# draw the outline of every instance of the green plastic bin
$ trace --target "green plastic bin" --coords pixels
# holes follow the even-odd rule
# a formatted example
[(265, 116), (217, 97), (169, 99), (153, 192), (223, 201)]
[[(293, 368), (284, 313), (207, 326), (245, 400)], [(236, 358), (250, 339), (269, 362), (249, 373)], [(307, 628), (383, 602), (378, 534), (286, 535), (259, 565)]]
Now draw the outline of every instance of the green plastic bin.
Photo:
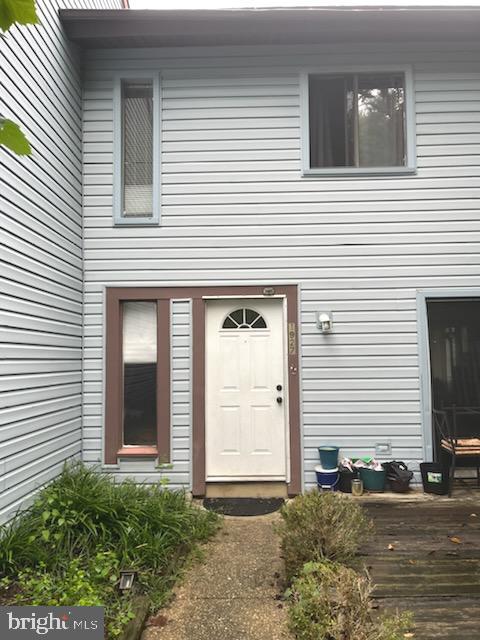
[(376, 471), (372, 469), (366, 468), (360, 468), (360, 477), (363, 482), (364, 490), (371, 492), (384, 492), (385, 487), (386, 475), (386, 470)]

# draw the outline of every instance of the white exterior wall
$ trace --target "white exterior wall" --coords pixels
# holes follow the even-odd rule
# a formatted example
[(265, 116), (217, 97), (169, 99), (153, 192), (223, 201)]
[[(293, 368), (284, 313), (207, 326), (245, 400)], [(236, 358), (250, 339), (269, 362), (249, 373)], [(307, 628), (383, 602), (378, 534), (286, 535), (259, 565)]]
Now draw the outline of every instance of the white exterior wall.
[(0, 521), (7, 519), (31, 496), (35, 489), (54, 477), (61, 469), (64, 461), (79, 456), (81, 451), (82, 242), (81, 119), (81, 89), (78, 51), (65, 38), (57, 16), (58, 7), (93, 8), (121, 7), (120, 0), (79, 0), (67, 2), (54, 0), (37, 0), (37, 10), (42, 26), (14, 28), (0, 42), (0, 113), (20, 123), (32, 144), (32, 157), (19, 158), (2, 148), (0, 154), (0, 381)]
[[(394, 456), (416, 467), (423, 458), (415, 291), (420, 288), (474, 287), (480, 284), (480, 215), (478, 209), (480, 162), (480, 56), (478, 45), (441, 43), (437, 45), (372, 46), (328, 47), (315, 46), (161, 50), (147, 49), (101, 51), (89, 53), (84, 97), (85, 327), (84, 362), (85, 423), (85, 459), (93, 463), (102, 461), (103, 352), (103, 299), (105, 286), (248, 284), (299, 283), (301, 290), (302, 412), (306, 484), (312, 485), (318, 444), (339, 443), (346, 454), (371, 454), (376, 442), (391, 441)], [(374, 178), (302, 178), (300, 174), (300, 126), (299, 71), (329, 64), (414, 64), (418, 175)], [(157, 70), (162, 76), (162, 173), (161, 224), (157, 227), (112, 227), (112, 86), (115, 72)], [(323, 337), (315, 327), (314, 312), (320, 308), (334, 311), (334, 334)], [(184, 412), (185, 428), (173, 460), (183, 461), (171, 474), (180, 479), (187, 456), (189, 412)]]

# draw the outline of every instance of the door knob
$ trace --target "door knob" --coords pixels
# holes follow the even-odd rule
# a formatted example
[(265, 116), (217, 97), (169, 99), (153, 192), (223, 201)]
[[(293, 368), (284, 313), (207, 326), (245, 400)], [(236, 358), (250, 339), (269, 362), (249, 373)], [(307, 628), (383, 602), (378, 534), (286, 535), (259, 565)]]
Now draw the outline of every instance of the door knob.
[(282, 397), (277, 397), (276, 400), (278, 404), (281, 404), (283, 401)]

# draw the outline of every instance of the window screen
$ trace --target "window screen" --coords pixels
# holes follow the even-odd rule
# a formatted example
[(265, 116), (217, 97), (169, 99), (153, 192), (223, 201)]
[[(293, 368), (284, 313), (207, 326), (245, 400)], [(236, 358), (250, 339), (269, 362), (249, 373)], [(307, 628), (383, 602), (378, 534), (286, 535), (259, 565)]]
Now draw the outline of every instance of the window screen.
[(309, 122), (310, 168), (357, 167), (397, 167), (406, 165), (405, 120), (405, 81), (404, 74), (349, 74), (309, 75)]
[(153, 217), (153, 81), (122, 81), (122, 134), (123, 216), (128, 217)]

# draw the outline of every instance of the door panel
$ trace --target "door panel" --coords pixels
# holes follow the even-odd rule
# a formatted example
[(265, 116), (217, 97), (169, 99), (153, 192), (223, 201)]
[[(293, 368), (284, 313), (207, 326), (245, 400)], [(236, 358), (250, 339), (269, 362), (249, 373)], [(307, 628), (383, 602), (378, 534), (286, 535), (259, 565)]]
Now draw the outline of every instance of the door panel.
[[(231, 300), (211, 301), (207, 302), (206, 345), (206, 458), (207, 480), (286, 479), (286, 397), (284, 367), (283, 301), (278, 299), (265, 300)], [(282, 391), (278, 392), (276, 386), (282, 384)], [(282, 399), (282, 403), (277, 403), (277, 397)]]

